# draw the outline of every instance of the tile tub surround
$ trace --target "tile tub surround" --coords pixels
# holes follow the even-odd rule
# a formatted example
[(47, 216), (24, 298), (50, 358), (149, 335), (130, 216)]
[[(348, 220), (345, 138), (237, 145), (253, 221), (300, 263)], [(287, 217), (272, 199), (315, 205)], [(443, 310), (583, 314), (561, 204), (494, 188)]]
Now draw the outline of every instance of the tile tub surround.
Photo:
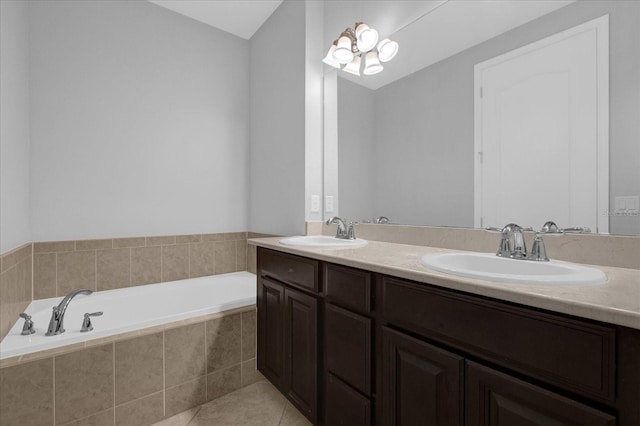
[[(483, 252), (495, 252), (499, 246), (500, 236), (482, 229), (466, 228), (396, 225), (356, 224), (356, 235), (360, 238), (377, 241), (460, 250)], [(552, 259), (578, 263), (636, 269), (640, 269), (640, 236), (632, 236), (589, 234), (568, 234), (561, 236), (545, 236), (544, 240), (548, 255)], [(322, 222), (307, 222), (307, 235), (335, 235), (336, 225), (327, 225)], [(525, 236), (528, 248), (532, 245), (534, 234), (526, 231)]]
[(34, 360), (30, 359), (8, 366), (0, 367), (0, 425), (76, 425), (85, 424), (148, 425), (170, 417), (263, 379), (256, 369), (256, 320), (255, 307), (212, 317), (195, 319), (187, 325), (183, 322), (139, 331), (139, 335), (122, 337), (106, 342), (102, 340), (82, 348)]
[(426, 246), (391, 243), (371, 240), (366, 246), (355, 248), (321, 248), (288, 246), (280, 243), (280, 238), (250, 239), (250, 244), (296, 255), (398, 277), (451, 289), (580, 317), (633, 328), (640, 329), (640, 270), (624, 268), (596, 266), (607, 275), (607, 283), (600, 285), (574, 286), (550, 286), (503, 283), (454, 276), (434, 271), (422, 265), (420, 260), (423, 255), (453, 252), (454, 250)]
[(18, 318), (18, 314), (24, 311), (32, 299), (32, 244), (29, 243), (0, 256), (0, 340), (6, 335)]

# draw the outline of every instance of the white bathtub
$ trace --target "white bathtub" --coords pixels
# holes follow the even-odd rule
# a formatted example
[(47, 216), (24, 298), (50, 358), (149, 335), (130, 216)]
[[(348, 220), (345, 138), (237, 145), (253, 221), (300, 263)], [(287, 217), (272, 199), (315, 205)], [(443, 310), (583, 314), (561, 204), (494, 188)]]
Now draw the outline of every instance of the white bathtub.
[[(186, 319), (256, 304), (256, 276), (248, 272), (231, 273), (106, 291), (95, 292), (89, 296), (77, 295), (68, 306), (64, 320), (65, 333), (55, 336), (45, 336), (53, 308), (63, 299), (60, 297), (33, 301), (25, 311), (31, 315), (35, 325), (36, 333), (29, 336), (21, 335), (24, 320), (19, 319), (0, 344), (0, 359), (54, 348)], [(92, 319), (94, 331), (80, 333), (84, 313), (103, 311), (103, 315)]]

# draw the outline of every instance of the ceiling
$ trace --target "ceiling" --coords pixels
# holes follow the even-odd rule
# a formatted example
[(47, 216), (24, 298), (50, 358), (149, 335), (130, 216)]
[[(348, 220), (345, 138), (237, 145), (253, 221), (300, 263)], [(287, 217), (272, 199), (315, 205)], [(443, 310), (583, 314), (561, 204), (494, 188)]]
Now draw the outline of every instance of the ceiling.
[(253, 35), (283, 1), (280, 0), (165, 0), (147, 0), (155, 4), (235, 35), (245, 39), (250, 39)]

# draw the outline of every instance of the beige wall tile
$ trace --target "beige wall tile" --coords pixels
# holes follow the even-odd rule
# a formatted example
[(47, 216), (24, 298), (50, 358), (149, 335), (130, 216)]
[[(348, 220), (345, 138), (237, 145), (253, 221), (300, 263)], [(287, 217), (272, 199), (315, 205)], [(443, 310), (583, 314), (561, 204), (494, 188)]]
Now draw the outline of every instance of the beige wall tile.
[(149, 246), (166, 245), (170, 245), (175, 244), (176, 240), (176, 236), (157, 236), (155, 237), (146, 237), (146, 245)]
[(153, 426), (187, 426), (199, 411), (201, 407), (197, 407), (187, 410), (165, 419), (152, 425)]
[(53, 425), (53, 358), (21, 364), (14, 366), (0, 369), (0, 424), (4, 426), (47, 425)]
[(131, 264), (131, 256), (129, 247), (118, 249), (98, 250), (96, 254), (97, 258), (96, 264), (97, 266), (97, 289), (100, 291), (126, 287), (130, 286)]
[(257, 358), (245, 361), (241, 365), (241, 374), (242, 380), (241, 384), (243, 387), (260, 381), (264, 381), (268, 380), (257, 370)]
[(197, 379), (165, 390), (165, 417), (169, 417), (202, 404), (206, 401), (206, 377), (203, 376)]
[(242, 338), (241, 342), (242, 350), (242, 362), (256, 357), (257, 331), (257, 314), (255, 310), (253, 311), (244, 312), (241, 314), (242, 326)]
[(55, 357), (55, 410), (56, 424), (61, 424), (86, 417), (114, 406), (113, 391), (113, 344), (108, 344)]
[(240, 240), (245, 239), (246, 241), (247, 236), (247, 232), (232, 232), (230, 233), (225, 233), (224, 236), (224, 240)]
[(148, 396), (116, 407), (115, 410), (115, 422), (116, 426), (139, 426), (152, 424), (162, 419), (164, 409), (163, 405), (164, 395), (163, 391)]
[(233, 272), (236, 270), (236, 254), (235, 241), (215, 242), (215, 274), (219, 274)]
[(115, 413), (113, 407), (85, 418), (73, 421), (62, 426), (113, 426)]
[(253, 245), (248, 245), (247, 250), (247, 262), (246, 269), (247, 271), (252, 273), (257, 274), (257, 247)]
[(161, 282), (161, 247), (151, 247), (131, 248), (131, 285), (140, 285)]
[(170, 281), (184, 279), (189, 277), (189, 245), (185, 244), (179, 245), (162, 246), (162, 281)]
[(220, 241), (224, 240), (225, 233), (213, 233), (211, 234), (203, 234), (202, 237), (202, 241)]
[(205, 375), (205, 324), (203, 323), (165, 330), (165, 387), (168, 388), (184, 383)]
[(25, 259), (17, 265), (0, 274), (0, 338), (5, 337), (18, 318), (18, 314), (24, 311), (31, 301), (30, 268), (30, 264), (29, 259)]
[(32, 252), (32, 243), (27, 243), (29, 244), (24, 245), (2, 255), (0, 263), (1, 263), (0, 271), (4, 272), (5, 271), (14, 266), (27, 257), (31, 256)]
[(106, 249), (111, 249), (113, 245), (112, 244), (112, 239), (95, 239), (91, 240), (77, 240), (75, 244), (76, 244), (76, 250), (79, 251), (83, 250)]
[(57, 296), (63, 296), (75, 289), (86, 288), (92, 290), (96, 290), (96, 253), (93, 249), (89, 251), (63, 252), (57, 254)]
[(182, 235), (176, 236), (176, 244), (193, 243), (197, 243), (201, 242), (202, 238), (203, 237), (199, 234), (195, 235)]
[(56, 242), (38, 242), (34, 243), (34, 253), (55, 252), (75, 251), (75, 241), (58, 241)]
[(128, 238), (119, 238), (113, 239), (113, 248), (125, 248), (138, 247), (142, 247), (146, 246), (146, 237), (130, 237)]
[(55, 297), (57, 293), (56, 290), (56, 253), (36, 253), (34, 256), (34, 264), (33, 271), (34, 275), (33, 288), (33, 295), (34, 299), (41, 299)]
[(163, 337), (161, 332), (115, 343), (115, 401), (117, 405), (163, 390)]
[(229, 368), (223, 369), (207, 375), (207, 400), (209, 401), (234, 391), (241, 387), (241, 367), (239, 364)]
[(235, 314), (212, 320), (206, 322), (207, 373), (211, 373), (220, 369), (240, 363), (241, 359), (241, 314)]
[(237, 240), (236, 243), (236, 271), (245, 271), (247, 263), (247, 244), (246, 240)]
[(194, 244), (190, 244), (189, 247), (190, 277), (197, 277), (210, 275), (214, 275), (214, 243), (208, 241), (202, 243)]

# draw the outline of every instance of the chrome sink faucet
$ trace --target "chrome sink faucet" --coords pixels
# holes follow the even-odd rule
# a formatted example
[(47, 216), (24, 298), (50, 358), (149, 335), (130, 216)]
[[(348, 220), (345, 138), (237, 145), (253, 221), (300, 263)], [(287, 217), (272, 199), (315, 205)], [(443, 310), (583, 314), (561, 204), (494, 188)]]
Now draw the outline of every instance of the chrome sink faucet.
[(340, 239), (344, 239), (355, 240), (356, 238), (355, 234), (354, 223), (350, 222), (348, 226), (346, 224), (344, 220), (338, 217), (332, 217), (326, 221), (326, 225), (337, 224), (336, 238)]
[(74, 290), (65, 296), (58, 306), (54, 306), (52, 309), (52, 314), (46, 335), (48, 336), (61, 334), (65, 332), (63, 324), (65, 314), (68, 306), (72, 299), (76, 296), (80, 294), (90, 295), (94, 291), (86, 289), (81, 289), (77, 290)]

